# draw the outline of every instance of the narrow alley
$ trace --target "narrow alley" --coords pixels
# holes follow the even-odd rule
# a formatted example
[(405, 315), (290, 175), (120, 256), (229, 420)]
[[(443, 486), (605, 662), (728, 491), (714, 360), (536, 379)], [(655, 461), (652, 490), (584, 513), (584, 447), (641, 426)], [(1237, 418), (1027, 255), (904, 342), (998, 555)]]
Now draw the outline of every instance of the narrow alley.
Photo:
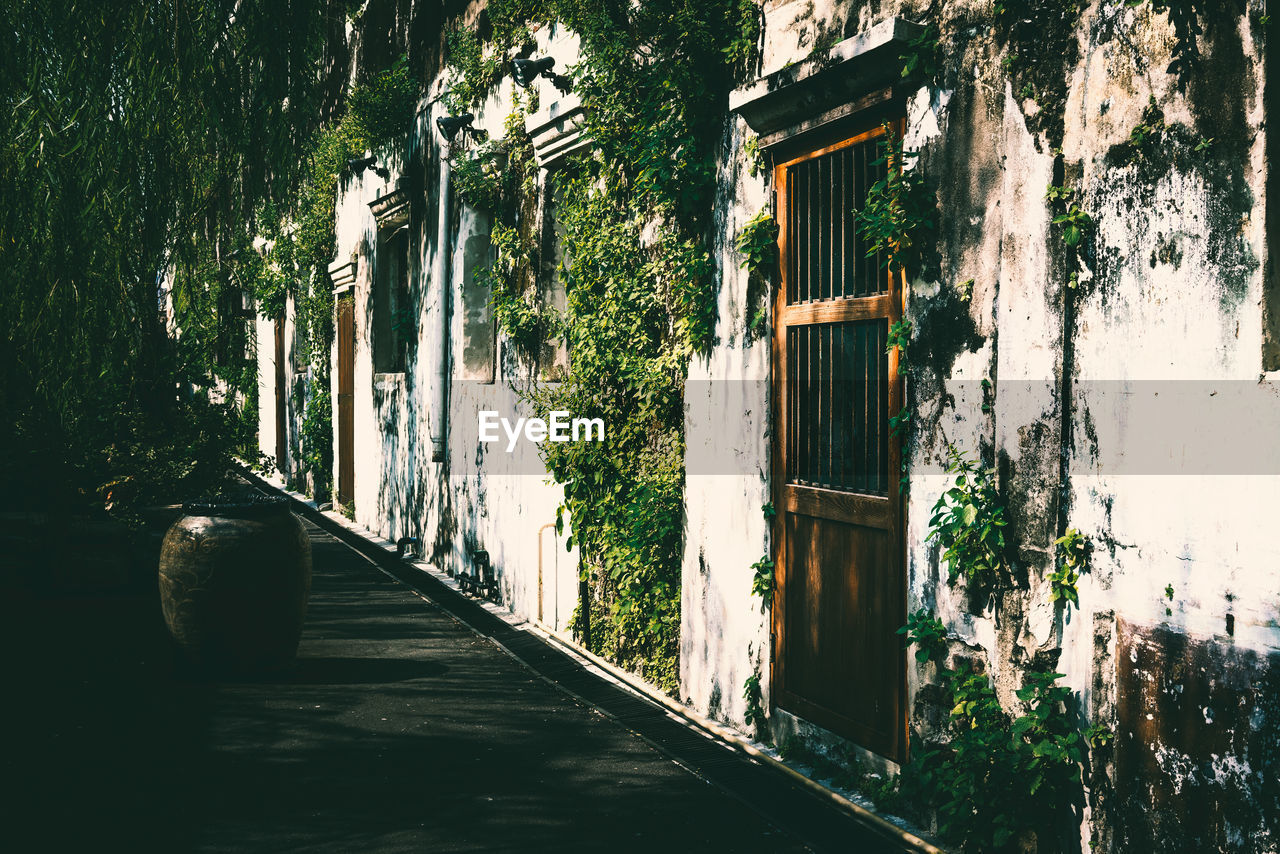
[(5, 778), (20, 783), (7, 802), (17, 851), (308, 852), (649, 851), (676, 847), (708, 851), (897, 851), (891, 843), (772, 772), (682, 726), (657, 706), (589, 673), (543, 641), (507, 625), (454, 592), (451, 610), (470, 608), (478, 628), (508, 632), (536, 673), (436, 605), (384, 574), (361, 554), (308, 522), (315, 562), (311, 602), (297, 662), (286, 674), (257, 681), (201, 679), (184, 668), (165, 632), (153, 590), (140, 583), (123, 592), (12, 591), (4, 597), (8, 647), (30, 653), (11, 657), (5, 730), (14, 737), (4, 759)]

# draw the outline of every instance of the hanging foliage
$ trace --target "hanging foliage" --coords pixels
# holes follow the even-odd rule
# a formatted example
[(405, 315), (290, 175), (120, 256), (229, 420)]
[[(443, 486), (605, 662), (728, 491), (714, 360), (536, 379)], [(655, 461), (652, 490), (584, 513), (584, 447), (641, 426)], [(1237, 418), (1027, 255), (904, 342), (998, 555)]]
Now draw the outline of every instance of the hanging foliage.
[[(97, 493), (92, 482), (106, 467), (123, 477), (131, 464), (116, 439), (126, 427), (178, 437), (180, 420), (176, 388), (212, 389), (239, 422), (251, 419), (252, 341), (246, 341), (237, 265), (244, 259), (239, 242), (262, 199), (285, 196), (299, 176), (297, 149), (312, 135), (331, 98), (326, 43), (332, 35), (328, 1), (296, 0), (285, 7), (266, 0), (218, 0), (88, 4), (71, 0), (17, 0), (6, 7), (6, 34), (0, 56), (0, 193), (0, 259), (6, 272), (0, 285), (1, 406), (10, 416), (0, 428), (12, 459), (41, 459), (45, 484), (60, 481), (76, 499)], [(162, 318), (161, 288), (170, 283), (176, 317)], [(174, 447), (174, 460), (204, 453), (200, 444)], [(179, 328), (179, 358), (174, 360), (166, 320)], [(182, 406), (202, 405), (199, 394)], [(231, 429), (200, 434), (231, 436)]]

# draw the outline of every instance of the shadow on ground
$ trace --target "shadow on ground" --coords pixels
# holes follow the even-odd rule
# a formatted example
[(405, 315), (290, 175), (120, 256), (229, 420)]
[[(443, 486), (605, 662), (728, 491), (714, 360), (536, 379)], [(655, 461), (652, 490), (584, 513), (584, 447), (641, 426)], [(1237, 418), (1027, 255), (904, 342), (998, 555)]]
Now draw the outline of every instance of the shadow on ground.
[(6, 588), (2, 609), (7, 661), (3, 729), (9, 743), (4, 751), (6, 832), (14, 851), (311, 852), (647, 851), (675, 846), (694, 851), (807, 851), (746, 806), (694, 777), (613, 721), (571, 700), (430, 604), (380, 574), (360, 556), (311, 527), (316, 571), (307, 625), (296, 666), (274, 677), (254, 680), (211, 679), (186, 671), (167, 639), (154, 590), (148, 584), (93, 594)]

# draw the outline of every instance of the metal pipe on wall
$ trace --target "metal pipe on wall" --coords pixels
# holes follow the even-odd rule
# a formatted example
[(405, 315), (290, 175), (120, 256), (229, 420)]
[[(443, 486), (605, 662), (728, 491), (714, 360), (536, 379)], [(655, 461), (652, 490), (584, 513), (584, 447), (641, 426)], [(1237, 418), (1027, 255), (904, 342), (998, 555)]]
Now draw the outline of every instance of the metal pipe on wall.
[(428, 407), (428, 420), (433, 462), (443, 462), (445, 458), (447, 391), (449, 351), (447, 313), (449, 282), (449, 209), (451, 167), (449, 159), (451, 145), (446, 141), (441, 141), (441, 149), (438, 224), (435, 256), (428, 288), (431, 295), (431, 315), (428, 339), (433, 345), (430, 351), (430, 372), (432, 387)]
[[(554, 529), (558, 526), (554, 521), (540, 527), (537, 532), (538, 561), (537, 578), (537, 619), (539, 623), (544, 623), (544, 588), (542, 534), (546, 529)], [(552, 626), (553, 630), (558, 630), (558, 561), (556, 567), (556, 576), (553, 596), (556, 604), (556, 619)]]

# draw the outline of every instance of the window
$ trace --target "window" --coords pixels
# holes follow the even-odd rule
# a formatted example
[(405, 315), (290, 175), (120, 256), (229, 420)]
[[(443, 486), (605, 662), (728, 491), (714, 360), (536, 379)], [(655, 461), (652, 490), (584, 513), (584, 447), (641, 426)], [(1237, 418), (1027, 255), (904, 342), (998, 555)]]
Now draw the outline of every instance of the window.
[(460, 310), (455, 321), (460, 327), (461, 355), (455, 362), (457, 379), (486, 383), (495, 382), (495, 327), (492, 306), (492, 290), (490, 276), (477, 274), (489, 269), (494, 261), (491, 240), (492, 225), (490, 216), (484, 212), (468, 207), (462, 213), (459, 240), (461, 247), (461, 283)]
[(408, 246), (408, 225), (404, 224), (386, 231), (380, 231), (375, 260), (375, 279), (373, 291), (373, 316), (372, 342), (374, 370), (379, 373), (404, 372), (409, 336), (413, 334), (414, 319), (411, 314), (408, 284), (409, 263)]
[(377, 244), (373, 260), (371, 344), (375, 373), (399, 373), (405, 370), (407, 349), (416, 337), (416, 318), (410, 298), (409, 212), (408, 193), (397, 185), (396, 189), (381, 196), (369, 205), (377, 223)]
[[(543, 215), (542, 257), (546, 259), (539, 283), (539, 297), (543, 311), (555, 317), (562, 317), (567, 308), (567, 294), (562, 272), (571, 263), (564, 249), (564, 227), (558, 216), (553, 194), (554, 190), (549, 181)], [(568, 344), (564, 337), (549, 330), (540, 347), (538, 357), (538, 377), (544, 381), (561, 381), (567, 376), (569, 367)]]

